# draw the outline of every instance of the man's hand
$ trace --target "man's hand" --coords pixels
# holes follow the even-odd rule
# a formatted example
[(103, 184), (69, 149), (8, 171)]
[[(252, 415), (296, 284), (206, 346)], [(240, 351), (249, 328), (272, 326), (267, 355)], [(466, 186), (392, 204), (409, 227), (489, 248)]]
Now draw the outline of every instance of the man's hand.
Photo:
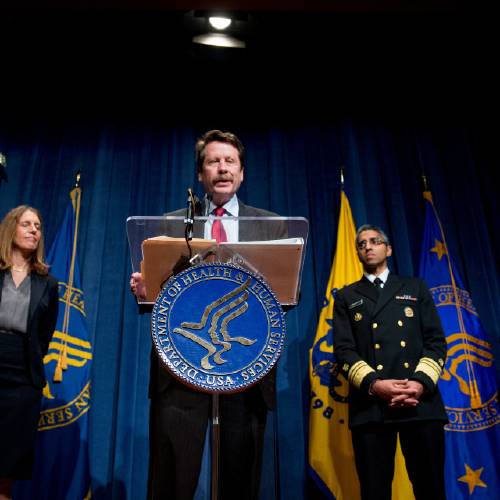
[(393, 397), (389, 405), (393, 407), (403, 407), (416, 406), (419, 402), (420, 398), (424, 391), (424, 386), (420, 382), (411, 380), (405, 380), (403, 384), (400, 385), (401, 389), (400, 394)]
[(136, 272), (131, 275), (130, 280), (130, 290), (137, 298), (142, 299), (146, 299), (146, 288), (141, 273)]
[(389, 402), (395, 397), (401, 394), (401, 387), (407, 381), (395, 379), (378, 379), (373, 382), (370, 389), (373, 395), (374, 395), (384, 400)]
[(415, 381), (410, 381), (406, 379), (401, 380), (397, 379), (391, 379), (381, 380), (375, 380), (371, 387), (372, 394), (389, 403), (389, 406), (401, 408), (416, 406), (419, 402), (419, 398), (422, 396), (424, 389), (423, 385), (419, 382)]

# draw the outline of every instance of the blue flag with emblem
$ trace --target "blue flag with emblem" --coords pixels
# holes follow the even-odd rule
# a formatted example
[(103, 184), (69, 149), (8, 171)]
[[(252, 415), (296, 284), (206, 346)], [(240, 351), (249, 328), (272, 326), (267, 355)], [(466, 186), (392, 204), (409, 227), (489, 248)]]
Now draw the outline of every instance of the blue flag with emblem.
[(32, 480), (15, 482), (14, 500), (78, 500), (90, 497), (90, 480), (88, 456), (88, 411), (90, 407), (90, 373), (92, 353), (85, 316), (84, 297), (80, 284), (79, 268), (76, 254), (81, 190), (77, 187), (70, 192), (71, 202), (66, 211), (63, 223), (48, 254), (47, 261), (50, 265), (50, 273), (58, 280), (60, 306), (56, 329), (44, 360), (47, 383), (43, 391), (42, 407), (38, 427), (37, 446)]
[(468, 291), (464, 287), (450, 256), (443, 231), (430, 192), (426, 191), (424, 195), (426, 202), (426, 218), (420, 265), (420, 275), (427, 283), (431, 291), (445, 331), (448, 347), (447, 360), (439, 384), (449, 420), (446, 430), (446, 465), (445, 474), (448, 500), (465, 499), (500, 499), (500, 413), (498, 401), (498, 389), (492, 349)]

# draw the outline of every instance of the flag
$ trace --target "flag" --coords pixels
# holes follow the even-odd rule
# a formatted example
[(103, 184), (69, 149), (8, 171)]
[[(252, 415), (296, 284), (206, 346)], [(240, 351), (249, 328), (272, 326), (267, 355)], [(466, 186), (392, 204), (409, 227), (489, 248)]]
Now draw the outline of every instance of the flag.
[(448, 347), (447, 360), (438, 384), (444, 401), (449, 421), (445, 429), (446, 441), (446, 456), (445, 475), (448, 500), (469, 499), (500, 499), (500, 413), (498, 399), (498, 389), (492, 349), (469, 293), (465, 288), (449, 253), (443, 230), (430, 193), (426, 191), (424, 195), (426, 206), (426, 217), (420, 264), (420, 275), (428, 284), (441, 319), (445, 333)]
[(310, 351), (310, 361), (309, 372), (311, 388), (311, 401), (309, 421), (309, 466), (312, 477), (327, 497), (353, 500), (360, 497), (359, 484), (355, 468), (350, 431), (348, 427), (348, 382), (342, 377), (336, 364), (333, 352), (333, 336), (332, 325), (334, 300), (336, 291), (344, 286), (360, 279), (362, 275), (362, 267), (357, 255), (355, 244), (356, 231), (348, 199), (342, 190), (338, 229), (336, 251), (319, 320), (314, 343)]
[(67, 208), (63, 222), (47, 258), (51, 273), (58, 280), (60, 306), (56, 329), (44, 360), (47, 383), (43, 391), (42, 408), (39, 420), (33, 480), (15, 482), (14, 500), (81, 500), (89, 497), (90, 481), (88, 454), (88, 411), (90, 407), (90, 373), (92, 353), (85, 316), (84, 295), (81, 288), (77, 252), (78, 225), (81, 191), (77, 186), (70, 193), (71, 202)]

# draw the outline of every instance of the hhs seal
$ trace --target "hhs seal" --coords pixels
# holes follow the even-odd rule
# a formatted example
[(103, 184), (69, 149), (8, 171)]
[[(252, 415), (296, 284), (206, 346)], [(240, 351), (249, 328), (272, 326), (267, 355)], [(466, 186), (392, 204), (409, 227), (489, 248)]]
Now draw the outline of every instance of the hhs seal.
[(185, 383), (201, 391), (230, 393), (243, 390), (257, 382), (269, 372), (281, 354), (285, 337), (285, 323), (282, 308), (273, 293), (265, 282), (248, 271), (233, 265), (216, 263), (196, 265), (171, 278), (157, 298), (152, 315), (152, 340), (159, 357), (172, 374)]

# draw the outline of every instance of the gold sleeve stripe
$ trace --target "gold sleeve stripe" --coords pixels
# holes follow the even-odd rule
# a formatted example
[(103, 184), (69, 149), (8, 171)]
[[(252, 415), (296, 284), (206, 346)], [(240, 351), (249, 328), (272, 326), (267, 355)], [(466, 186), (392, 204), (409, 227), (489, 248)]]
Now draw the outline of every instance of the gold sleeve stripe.
[(437, 362), (430, 358), (426, 357), (421, 358), (414, 372), (422, 372), (428, 376), (432, 380), (434, 384), (437, 384), (439, 378), (441, 374), (442, 368)]
[(358, 361), (351, 367), (348, 373), (348, 379), (350, 383), (359, 389), (364, 378), (370, 373), (375, 372), (375, 370), (369, 366), (366, 362), (362, 361)]

